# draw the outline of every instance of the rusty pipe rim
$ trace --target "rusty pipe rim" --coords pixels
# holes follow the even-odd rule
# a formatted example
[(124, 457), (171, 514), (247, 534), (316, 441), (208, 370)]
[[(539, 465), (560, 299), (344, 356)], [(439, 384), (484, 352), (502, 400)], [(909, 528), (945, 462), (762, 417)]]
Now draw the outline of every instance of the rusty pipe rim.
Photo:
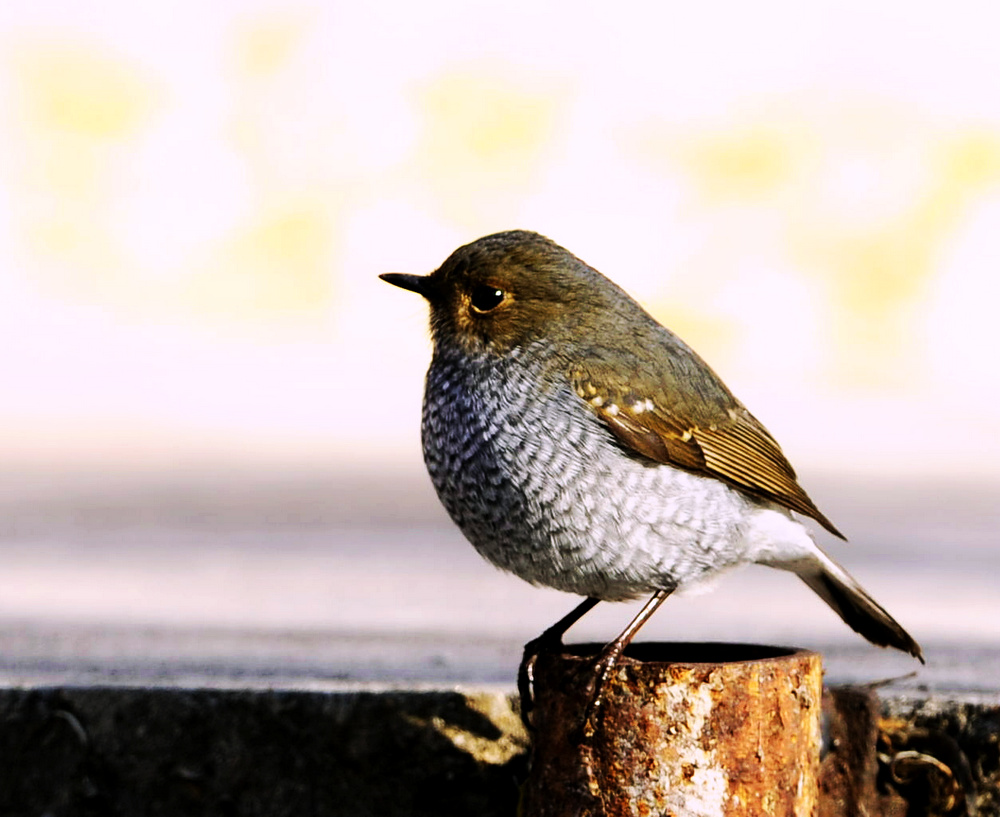
[[(819, 654), (813, 651), (795, 647), (727, 642), (675, 642), (645, 641), (630, 644), (620, 659), (619, 663), (655, 665), (690, 666), (757, 664), (768, 664), (817, 658)], [(603, 643), (569, 643), (562, 647), (560, 658), (570, 661), (589, 661), (605, 647)]]

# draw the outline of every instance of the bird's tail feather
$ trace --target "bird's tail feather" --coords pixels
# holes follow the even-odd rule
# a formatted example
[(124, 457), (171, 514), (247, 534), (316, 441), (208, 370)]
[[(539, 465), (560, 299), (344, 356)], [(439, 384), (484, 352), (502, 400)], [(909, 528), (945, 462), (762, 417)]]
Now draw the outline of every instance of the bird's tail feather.
[(854, 630), (876, 645), (893, 647), (908, 653), (924, 663), (924, 658), (920, 646), (893, 617), (872, 598), (846, 571), (818, 550), (817, 558), (797, 567), (796, 571), (802, 580), (812, 589)]

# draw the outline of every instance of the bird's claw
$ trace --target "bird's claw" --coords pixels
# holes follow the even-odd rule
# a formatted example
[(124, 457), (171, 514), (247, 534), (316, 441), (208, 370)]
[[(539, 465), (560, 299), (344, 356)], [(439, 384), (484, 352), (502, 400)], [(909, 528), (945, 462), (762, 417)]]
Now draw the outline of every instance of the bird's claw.
[(583, 737), (588, 740), (595, 735), (600, 723), (601, 709), (603, 701), (603, 693), (607, 680), (618, 662), (622, 649), (615, 641), (600, 652), (595, 661), (588, 669), (591, 674), (585, 689), (585, 695), (587, 702), (583, 722)]
[(520, 714), (522, 722), (529, 731), (533, 731), (534, 727), (529, 715), (534, 708), (534, 667), (539, 656), (544, 652), (556, 652), (562, 649), (563, 644), (561, 635), (550, 634), (548, 631), (525, 644), (518, 672), (517, 686), (520, 699)]

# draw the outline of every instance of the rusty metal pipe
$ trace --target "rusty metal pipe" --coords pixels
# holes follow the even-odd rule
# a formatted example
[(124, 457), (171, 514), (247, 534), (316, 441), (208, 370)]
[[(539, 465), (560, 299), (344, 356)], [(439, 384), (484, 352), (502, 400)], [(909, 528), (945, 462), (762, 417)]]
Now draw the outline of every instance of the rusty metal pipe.
[(603, 645), (575, 645), (540, 654), (534, 668), (535, 710), (531, 771), (522, 795), (522, 817), (616, 816), (735, 817), (766, 815), (813, 815), (816, 809), (819, 760), (822, 666), (819, 654), (786, 648), (731, 644), (641, 643), (629, 647), (605, 683), (599, 725), (590, 739), (582, 728), (593, 677), (593, 658)]

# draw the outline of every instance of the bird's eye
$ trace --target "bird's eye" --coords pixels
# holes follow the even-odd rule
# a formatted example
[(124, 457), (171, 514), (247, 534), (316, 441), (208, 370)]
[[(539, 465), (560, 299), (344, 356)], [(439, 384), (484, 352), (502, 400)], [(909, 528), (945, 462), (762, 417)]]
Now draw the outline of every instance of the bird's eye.
[(502, 303), (505, 297), (505, 292), (493, 286), (485, 285), (479, 285), (474, 287), (471, 293), (471, 304), (473, 309), (478, 312), (483, 313), (491, 311)]

